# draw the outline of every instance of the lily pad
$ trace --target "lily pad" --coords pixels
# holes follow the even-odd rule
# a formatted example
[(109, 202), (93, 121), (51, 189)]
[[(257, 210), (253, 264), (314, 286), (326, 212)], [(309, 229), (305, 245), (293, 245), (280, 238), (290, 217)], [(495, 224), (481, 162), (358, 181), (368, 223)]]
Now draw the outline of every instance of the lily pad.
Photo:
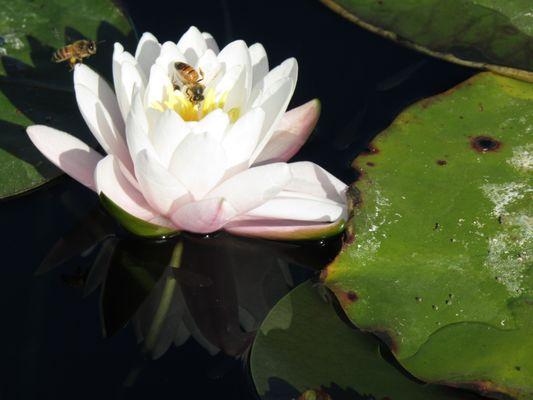
[(533, 244), (531, 227), (532, 211), (533, 85), (491, 73), (483, 73), (442, 94), (422, 101), (402, 112), (391, 126), (376, 138), (367, 153), (358, 157), (353, 165), (362, 173), (353, 190), (357, 199), (349, 229), (354, 236), (323, 274), (325, 282), (335, 293), (350, 319), (359, 327), (383, 336), (400, 362), (420, 379), (476, 388), (483, 392), (512, 395), (516, 398), (533, 398), (533, 277), (531, 255)]
[(133, 30), (127, 15), (111, 0), (11, 0), (2, 4), (0, 17), (0, 199), (15, 195), (37, 187), (62, 173), (45, 159), (26, 137), (25, 128), (32, 124), (45, 124), (67, 131), (89, 142), (91, 138), (78, 110), (73, 90), (72, 75), (67, 65), (52, 63), (51, 58), (55, 50), (79, 39), (91, 39), (100, 41), (97, 54), (85, 61), (107, 77), (111, 77), (111, 59), (113, 43), (119, 41), (128, 44), (133, 37)]
[(333, 307), (322, 298), (309, 281), (300, 285), (279, 301), (266, 318), (257, 334), (251, 353), (251, 370), (254, 382), (261, 399), (283, 399), (298, 398), (300, 393), (315, 394), (319, 387), (318, 393), (326, 393), (334, 400), (380, 399), (415, 400), (474, 399), (468, 394), (433, 385), (424, 385), (411, 379), (382, 357), (379, 341), (371, 335), (359, 331), (348, 325), (337, 316)]
[(533, 23), (532, 4), (530, 0), (409, 0), (405, 1), (387, 0), (322, 0), (326, 5), (360, 26), (371, 31), (427, 54), (460, 64), (474, 67), (487, 69), (533, 82)]

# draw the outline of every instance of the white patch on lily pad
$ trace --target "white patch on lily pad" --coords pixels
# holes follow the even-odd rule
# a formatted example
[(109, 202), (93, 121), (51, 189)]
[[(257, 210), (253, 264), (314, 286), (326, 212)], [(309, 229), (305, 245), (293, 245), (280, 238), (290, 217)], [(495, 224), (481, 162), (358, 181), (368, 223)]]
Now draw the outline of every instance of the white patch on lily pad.
[(494, 205), (494, 207), (491, 213), (494, 217), (499, 217), (503, 215), (508, 214), (507, 207), (516, 201), (524, 198), (529, 193), (533, 192), (533, 188), (525, 183), (520, 182), (508, 182), (510, 183), (496, 184), (487, 184), (482, 186), (482, 190), (485, 195)]
[(514, 148), (513, 150), (513, 154), (512, 158), (511, 158), (506, 161), (516, 169), (520, 171), (528, 172), (533, 170), (533, 142), (526, 145)]

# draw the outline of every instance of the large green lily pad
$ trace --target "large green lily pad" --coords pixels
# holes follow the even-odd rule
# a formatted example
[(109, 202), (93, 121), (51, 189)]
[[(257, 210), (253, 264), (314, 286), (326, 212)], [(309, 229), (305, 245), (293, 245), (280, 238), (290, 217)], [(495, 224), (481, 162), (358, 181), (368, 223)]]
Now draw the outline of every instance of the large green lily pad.
[(257, 334), (251, 353), (251, 372), (258, 392), (262, 399), (284, 399), (297, 398), (299, 393), (309, 390), (321, 388), (336, 400), (378, 399), (417, 400), (472, 399), (469, 394), (448, 390), (444, 387), (420, 384), (411, 379), (382, 357), (379, 341), (371, 335), (364, 333), (349, 326), (337, 316), (333, 307), (324, 300), (309, 281), (297, 287), (276, 304), (263, 323)]
[(349, 0), (322, 0), (326, 5), (357, 24), (376, 33), (428, 54), (464, 65), (488, 69), (527, 80), (533, 81), (533, 8), (531, 0)]
[(98, 45), (98, 52), (86, 62), (110, 78), (112, 49), (114, 41), (130, 42), (133, 37), (132, 27), (127, 16), (112, 0), (11, 0), (2, 3), (0, 13), (0, 198), (16, 195), (43, 184), (62, 173), (45, 159), (26, 137), (25, 128), (32, 124), (46, 124), (72, 133), (86, 141), (90, 136), (78, 110), (73, 91), (72, 74), (66, 65), (53, 63), (51, 58), (54, 51), (68, 43), (84, 38), (105, 41)]
[(429, 381), (443, 381), (458, 386), (472, 386), (486, 392), (508, 393), (517, 398), (533, 398), (533, 330), (532, 215), (533, 85), (490, 73), (482, 73), (445, 93), (415, 104), (399, 115), (392, 125), (375, 139), (369, 152), (357, 158), (354, 165), (362, 174), (351, 193), (356, 202), (349, 230), (355, 236), (323, 274), (324, 281), (336, 294), (350, 319), (359, 327), (379, 334), (387, 341), (399, 361), (419, 378)]

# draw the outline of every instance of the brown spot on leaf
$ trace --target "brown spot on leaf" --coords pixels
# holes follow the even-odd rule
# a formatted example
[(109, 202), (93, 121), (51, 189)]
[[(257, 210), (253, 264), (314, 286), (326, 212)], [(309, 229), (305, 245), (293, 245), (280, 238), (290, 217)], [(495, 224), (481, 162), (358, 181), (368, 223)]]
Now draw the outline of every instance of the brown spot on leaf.
[(482, 135), (471, 138), (470, 144), (473, 149), (479, 152), (484, 153), (498, 150), (501, 147), (502, 143), (495, 139), (489, 136), (484, 136)]
[(358, 298), (357, 294), (353, 291), (348, 291), (346, 294), (347, 299), (352, 302), (356, 301)]
[(367, 162), (366, 165), (370, 167), (376, 166), (375, 165), (375, 163), (371, 162)]
[(372, 155), (377, 154), (379, 153), (379, 149), (378, 149), (372, 145), (368, 145), (366, 149), (361, 152), (362, 155)]
[(447, 161), (445, 160), (440, 159), (435, 162), (440, 166), (443, 166), (447, 164)]
[(485, 111), (484, 110), (484, 107), (482, 103), (478, 103), (480, 113), (481, 112)]

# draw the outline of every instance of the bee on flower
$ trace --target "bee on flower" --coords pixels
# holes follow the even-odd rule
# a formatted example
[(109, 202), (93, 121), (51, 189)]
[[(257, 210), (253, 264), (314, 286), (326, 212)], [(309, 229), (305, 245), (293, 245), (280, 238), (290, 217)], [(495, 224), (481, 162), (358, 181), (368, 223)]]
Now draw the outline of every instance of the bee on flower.
[(287, 112), (287, 107), (295, 89), (298, 71), (297, 61), (292, 57), (270, 70), (265, 49), (259, 42), (248, 46), (242, 39), (230, 43), (220, 51), (212, 35), (191, 27), (178, 41), (161, 43), (150, 33), (143, 34), (133, 55), (116, 42), (112, 61), (114, 88), (88, 66), (76, 63), (74, 73), (74, 88), (79, 109), (86, 123), (106, 154), (101, 154), (70, 134), (42, 125), (28, 126), (28, 135), (37, 148), (51, 161), (72, 177), (107, 199), (127, 214), (168, 231), (184, 231), (208, 233), (223, 229), (236, 234), (277, 239), (303, 239), (327, 236), (339, 232), (347, 216), (345, 195), (346, 185), (316, 164), (309, 162), (287, 162), (305, 142), (317, 123), (320, 110), (319, 101), (313, 100)]

